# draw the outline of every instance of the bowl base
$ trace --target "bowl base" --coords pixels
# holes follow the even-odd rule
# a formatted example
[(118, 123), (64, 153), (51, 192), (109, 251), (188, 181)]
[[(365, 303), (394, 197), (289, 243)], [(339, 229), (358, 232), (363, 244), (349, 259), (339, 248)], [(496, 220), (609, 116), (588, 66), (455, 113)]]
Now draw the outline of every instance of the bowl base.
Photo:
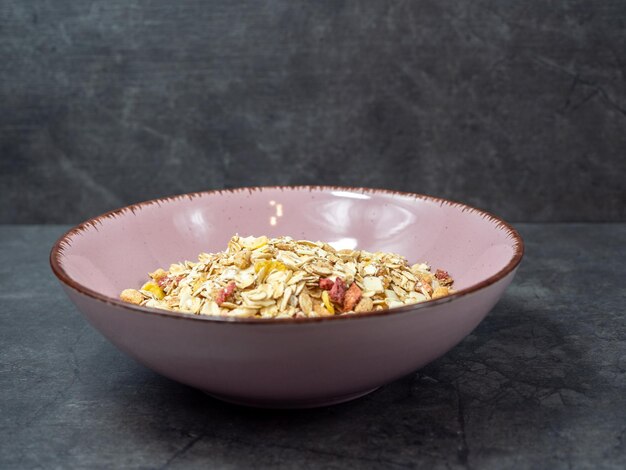
[(331, 397), (327, 397), (316, 399), (275, 401), (273, 400), (260, 400), (251, 398), (227, 396), (205, 391), (203, 392), (212, 397), (228, 403), (250, 407), (276, 409), (300, 409), (321, 407), (344, 403), (364, 396), (380, 388), (376, 387), (368, 390), (355, 393)]

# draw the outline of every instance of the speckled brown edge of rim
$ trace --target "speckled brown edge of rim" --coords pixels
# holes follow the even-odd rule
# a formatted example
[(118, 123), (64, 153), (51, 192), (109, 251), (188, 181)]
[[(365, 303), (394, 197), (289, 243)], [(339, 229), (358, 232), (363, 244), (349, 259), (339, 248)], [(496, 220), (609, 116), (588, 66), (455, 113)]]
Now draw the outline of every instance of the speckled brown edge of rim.
[[(251, 324), (278, 325), (361, 319), (406, 313), (452, 301), (496, 283), (515, 269), (520, 263), (524, 253), (524, 242), (518, 232), (508, 223), (488, 212), (459, 202), (427, 195), (384, 189), (355, 187), (299, 185), (297, 186), (264, 186), (202, 191), (170, 196), (144, 201), (107, 212), (86, 221), (70, 229), (55, 242), (50, 253), (50, 264), (53, 272), (62, 283), (82, 294), (113, 306), (132, 311), (176, 319), (182, 319), (229, 324), (238, 323)], [(129, 211), (133, 213), (145, 206), (164, 203), (186, 198), (191, 200), (197, 197), (216, 194), (246, 192), (251, 193), (268, 190), (283, 190), (336, 191), (343, 191), (364, 194), (383, 194), (421, 199), (435, 202), (441, 205), (460, 206), (465, 211), (475, 212), (495, 223), (496, 227), (507, 232), (508, 236), (513, 239), (514, 254), (507, 264), (497, 273), (478, 283), (442, 298), (385, 310), (326, 317), (285, 318), (281, 319), (245, 318), (197, 315), (139, 306), (103, 295), (86, 287), (72, 279), (61, 265), (64, 250), (70, 246), (72, 237), (90, 229), (97, 230), (98, 224), (102, 225), (104, 219), (114, 218)]]

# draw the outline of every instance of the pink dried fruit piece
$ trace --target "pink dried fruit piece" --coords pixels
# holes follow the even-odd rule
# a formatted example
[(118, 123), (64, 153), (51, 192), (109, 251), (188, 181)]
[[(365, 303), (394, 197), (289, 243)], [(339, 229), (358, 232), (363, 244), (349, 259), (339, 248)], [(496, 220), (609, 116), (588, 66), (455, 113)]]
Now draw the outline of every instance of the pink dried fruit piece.
[(344, 300), (347, 289), (345, 282), (341, 278), (337, 277), (332, 287), (329, 292), (330, 299), (335, 303), (342, 305), (344, 302)]
[(334, 284), (334, 283), (331, 279), (325, 278), (321, 278), (319, 281), (319, 287), (323, 290), (331, 290)]
[(184, 276), (186, 275), (177, 275), (175, 276), (169, 275), (158, 278), (156, 281), (159, 287), (163, 288), (164, 289), (169, 286), (176, 284), (186, 277)]
[(441, 285), (446, 286), (450, 285), (454, 282), (448, 273), (449, 272), (439, 269), (436, 270), (435, 276), (438, 280)]
[(220, 305), (230, 298), (234, 292), (236, 288), (236, 285), (234, 281), (232, 281), (227, 284), (227, 286), (220, 290), (217, 295), (215, 300), (218, 305)]

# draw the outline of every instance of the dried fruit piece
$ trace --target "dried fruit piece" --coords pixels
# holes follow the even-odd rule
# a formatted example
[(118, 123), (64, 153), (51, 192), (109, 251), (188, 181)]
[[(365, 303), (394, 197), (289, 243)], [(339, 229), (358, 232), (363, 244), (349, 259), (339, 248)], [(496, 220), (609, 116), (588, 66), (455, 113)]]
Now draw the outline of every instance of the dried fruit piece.
[(319, 281), (319, 287), (324, 290), (329, 290), (333, 288), (334, 283), (335, 282), (330, 279), (326, 278), (321, 278)]
[(329, 296), (332, 301), (340, 305), (344, 304), (344, 298), (347, 290), (345, 282), (338, 276), (332, 287), (329, 292)]
[(161, 288), (156, 282), (152, 281), (147, 281), (140, 289), (151, 293), (156, 299), (161, 300), (164, 298), (165, 294), (164, 292)]
[(204, 283), (207, 279), (205, 275), (202, 275), (196, 279), (193, 283), (192, 286), (192, 291), (197, 293), (198, 289), (202, 288), (202, 287)]
[(334, 314), (335, 310), (333, 304), (331, 303), (328, 291), (327, 292), (326, 290), (322, 292), (322, 300), (324, 305), (326, 309), (329, 313)]
[(242, 246), (250, 250), (254, 250), (262, 247), (268, 244), (269, 240), (266, 236), (262, 236), (257, 238), (251, 236), (244, 238), (240, 238), (239, 241)]
[(447, 286), (452, 285), (453, 281), (449, 274), (445, 271), (440, 269), (437, 269), (435, 276), (439, 282), (440, 286)]
[(274, 270), (282, 271), (286, 270), (286, 266), (282, 262), (274, 260), (269, 260), (265, 259), (265, 260), (256, 261), (254, 265), (254, 269), (256, 273), (259, 273), (262, 269), (266, 269), (267, 274)]
[(226, 287), (220, 290), (217, 295), (215, 300), (218, 305), (222, 305), (225, 301), (229, 299), (234, 292), (236, 288), (236, 285), (234, 281), (232, 281), (228, 283)]
[(440, 269), (437, 269), (435, 275), (435, 276), (438, 280), (442, 280), (448, 278), (449, 276), (447, 272)]
[(170, 274), (160, 278), (156, 281), (158, 286), (162, 289), (166, 291), (166, 288), (173, 287), (178, 284), (186, 276), (182, 275), (174, 275)]
[(362, 294), (361, 290), (356, 283), (352, 283), (350, 287), (345, 294), (345, 298), (343, 306), (343, 311), (345, 312), (350, 311), (354, 308), (361, 298)]

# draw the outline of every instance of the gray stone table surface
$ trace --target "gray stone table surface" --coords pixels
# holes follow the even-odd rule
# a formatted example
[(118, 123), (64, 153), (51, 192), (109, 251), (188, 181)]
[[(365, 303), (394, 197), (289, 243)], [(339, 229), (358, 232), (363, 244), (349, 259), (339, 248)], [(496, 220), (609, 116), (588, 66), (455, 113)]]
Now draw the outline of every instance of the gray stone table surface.
[(626, 369), (625, 266), (626, 224), (598, 225), (563, 224), (547, 225), (517, 224), (527, 243), (527, 252), (516, 279), (496, 307), (477, 329), (454, 349), (434, 363), (359, 400), (326, 408), (295, 411), (256, 410), (226, 404), (155, 374), (118, 351), (86, 323), (65, 296), (49, 269), (47, 255), (53, 242), (67, 226), (0, 226), (0, 468), (260, 468), (277, 466), (287, 468), (414, 468), (626, 468)]

